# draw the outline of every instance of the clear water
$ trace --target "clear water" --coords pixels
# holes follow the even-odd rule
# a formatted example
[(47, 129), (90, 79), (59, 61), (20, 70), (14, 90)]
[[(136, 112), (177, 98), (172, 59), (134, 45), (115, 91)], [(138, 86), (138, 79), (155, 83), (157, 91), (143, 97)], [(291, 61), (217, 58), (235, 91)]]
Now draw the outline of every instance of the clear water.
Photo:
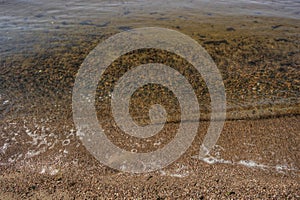
[(177, 10), (179, 11), (184, 10), (197, 11), (199, 15), (209, 12), (212, 14), (239, 15), (251, 15), (274, 16), (300, 19), (300, 1), (296, 0), (242, 0), (238, 1), (230, 0), (211, 1), (207, 0), (198, 0), (182, 1), (174, 0), (160, 1), (156, 0), (150, 1), (139, 0), (121, 1), (98, 1), (92, 0), (83, 2), (74, 0), (65, 2), (60, 0), (51, 1), (41, 0), (2, 0), (0, 3), (0, 12), (1, 10), (0, 23), (1, 31), (32, 30), (48, 29), (61, 22), (70, 23), (77, 23), (87, 19), (91, 20), (96, 19), (101, 19), (106, 20), (110, 18), (124, 18), (124, 13), (130, 15), (141, 12), (165, 12)]
[[(53, 1), (39, 0), (0, 0), (0, 55), (5, 55), (17, 52), (21, 50), (30, 51), (33, 43), (37, 43), (30, 34), (44, 31), (50, 32), (57, 31), (58, 27), (68, 35), (69, 28), (91, 23), (97, 21), (99, 26), (105, 25), (109, 23), (113, 20), (124, 19), (145, 14), (176, 12), (181, 13), (186, 11), (200, 15), (246, 15), (269, 16), (276, 16), (280, 17), (300, 19), (300, 1), (296, 0), (255, 0), (243, 0), (239, 1), (229, 0), (214, 1), (204, 0), (196, 0), (182, 1), (176, 0), (160, 1), (156, 0), (150, 1), (141, 0), (117, 1), (118, 0), (110, 1), (104, 0), (100, 1), (92, 0), (83, 2), (78, 0), (67, 1), (57, 0)], [(26, 42), (18, 40), (29, 34), (28, 38)]]
[[(116, 21), (122, 20), (122, 27), (126, 30), (128, 24), (133, 20), (136, 27), (143, 27), (143, 19), (153, 15), (160, 16), (162, 20), (169, 17), (164, 15), (173, 12), (184, 18), (188, 14), (205, 17), (226, 15), (230, 16), (247, 16), (261, 16), (300, 19), (300, 0), (242, 0), (238, 1), (230, 0), (211, 1), (207, 0), (195, 0), (183, 1), (175, 0), (161, 1), (155, 0), (151, 1), (137, 0), (122, 1), (118, 0), (111, 1), (105, 0), (100, 1), (92, 0), (83, 2), (78, 0), (67, 1), (57, 0), (52, 1), (40, 0), (0, 0), (0, 61), (5, 61), (7, 56), (22, 55), (27, 55), (31, 56), (42, 49), (50, 49), (55, 45), (59, 45), (68, 39), (69, 35), (82, 30), (83, 32), (94, 26), (97, 28), (96, 32), (106, 32), (108, 27), (112, 27), (116, 26)], [(273, 99), (254, 100), (257, 105), (265, 105), (271, 103), (279, 104), (283, 102), (295, 101), (299, 94), (295, 94), (291, 99), (279, 98)], [(241, 105), (245, 107), (251, 106), (254, 103), (250, 101), (233, 103), (228, 107), (235, 107)], [(140, 22), (135, 20), (141, 18)], [(2, 65), (1, 68), (6, 67)]]

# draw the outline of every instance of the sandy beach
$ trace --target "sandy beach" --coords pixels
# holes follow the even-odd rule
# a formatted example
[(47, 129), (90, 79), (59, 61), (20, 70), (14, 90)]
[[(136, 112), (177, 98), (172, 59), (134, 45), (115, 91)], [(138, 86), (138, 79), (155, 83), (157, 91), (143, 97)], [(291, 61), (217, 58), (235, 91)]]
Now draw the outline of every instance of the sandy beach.
[[(137, 199), (141, 198), (158, 199), (190, 198), (195, 199), (237, 199), (241, 198), (260, 199), (298, 199), (300, 195), (299, 190), (300, 175), (299, 170), (299, 127), (299, 116), (270, 119), (228, 121), (214, 150), (205, 160), (196, 159), (199, 148), (200, 137), (196, 139), (191, 147), (180, 159), (168, 167), (155, 172), (143, 174), (135, 174), (123, 173), (109, 168), (102, 165), (89, 154), (82, 145), (76, 148), (76, 139), (72, 140), (70, 144), (64, 149), (69, 153), (59, 157), (57, 151), (47, 151), (41, 156), (32, 158), (14, 165), (1, 166), (0, 191), (2, 199), (109, 199)], [(286, 158), (291, 158), (283, 163), (277, 162)], [(207, 123), (203, 122), (201, 127), (206, 127)], [(202, 128), (199, 135), (206, 129)]]

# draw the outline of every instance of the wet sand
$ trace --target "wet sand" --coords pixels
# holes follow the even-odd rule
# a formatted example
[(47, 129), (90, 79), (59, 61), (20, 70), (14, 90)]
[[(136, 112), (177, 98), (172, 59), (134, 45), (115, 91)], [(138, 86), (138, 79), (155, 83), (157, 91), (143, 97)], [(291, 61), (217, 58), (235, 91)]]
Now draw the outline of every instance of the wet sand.
[[(244, 16), (238, 19), (230, 17), (200, 17), (194, 14), (186, 15), (186, 19), (174, 17), (174, 13), (170, 13), (171, 18), (158, 16), (157, 19), (144, 17), (113, 21), (106, 27), (105, 32), (100, 32), (103, 27), (88, 25), (89, 29), (75, 31), (67, 36), (60, 32), (54, 33), (59, 38), (69, 37), (65, 42), (53, 41), (48, 49), (41, 48), (43, 44), (37, 44), (35, 54), (9, 56), (1, 60), (1, 89), (0, 148), (0, 195), (1, 199), (40, 199), (127, 198), (172, 199), (176, 198), (223, 199), (249, 198), (264, 199), (299, 199), (300, 163), (299, 72), (299, 20), (292, 19)], [(194, 82), (198, 94), (201, 98), (200, 108), (203, 113), (198, 134), (193, 144), (181, 158), (166, 168), (155, 172), (137, 175), (120, 172), (102, 165), (88, 153), (76, 135), (76, 130), (72, 118), (72, 89), (77, 71), (86, 56), (96, 45), (114, 33), (139, 26), (142, 20), (144, 26), (160, 26), (180, 31), (190, 36), (201, 44), (213, 57), (223, 76), (228, 100), (228, 117), (217, 145), (207, 158), (201, 160), (197, 159), (199, 148), (208, 126), (208, 120), (210, 110), (208, 94), (200, 79), (201, 88)], [(100, 122), (111, 134), (107, 136), (116, 144), (128, 150), (134, 149), (145, 152), (158, 148), (172, 139), (177, 127), (178, 112), (173, 110), (167, 125), (160, 134), (162, 139), (153, 137), (148, 141), (139, 141), (122, 135), (114, 128), (109, 107), (109, 93), (114, 82), (114, 76), (107, 76), (112, 77), (101, 81), (98, 88), (98, 96), (101, 101), (96, 102)], [(128, 55), (115, 62), (110, 73), (120, 76), (133, 63), (144, 63), (152, 60), (141, 56)], [(133, 110), (133, 114), (141, 124), (148, 122), (147, 110)], [(153, 102), (143, 102), (137, 94), (134, 103), (137, 108), (148, 108)], [(128, 63), (122, 72), (114, 71), (113, 67), (124, 60)], [(157, 59), (165, 59), (168, 65), (170, 56), (164, 52), (155, 53), (150, 51), (150, 55), (162, 56)], [(174, 102), (171, 95), (165, 98), (166, 104)], [(180, 67), (180, 58), (175, 65)], [(199, 123), (191, 120), (184, 123)], [(140, 91), (142, 97), (148, 93)], [(192, 74), (187, 73), (194, 81)], [(145, 142), (144, 146), (139, 144)]]
[[(300, 195), (299, 190), (300, 173), (299, 140), (300, 118), (295, 116), (271, 119), (253, 120), (227, 121), (221, 136), (215, 148), (207, 159), (201, 160), (197, 159), (197, 155), (201, 138), (197, 137), (192, 146), (178, 161), (163, 169), (155, 172), (143, 174), (133, 174), (123, 173), (104, 166), (91, 157), (82, 145), (76, 147), (78, 140), (72, 137), (70, 144), (62, 148), (66, 154), (55, 151), (48, 151), (39, 156), (6, 166), (1, 166), (0, 187), (1, 198), (14, 199), (38, 199), (109, 198), (143, 198), (158, 199), (191, 198), (209, 199), (214, 198), (230, 199), (243, 198), (266, 199), (298, 199)], [(201, 122), (199, 136), (204, 132), (208, 122)]]

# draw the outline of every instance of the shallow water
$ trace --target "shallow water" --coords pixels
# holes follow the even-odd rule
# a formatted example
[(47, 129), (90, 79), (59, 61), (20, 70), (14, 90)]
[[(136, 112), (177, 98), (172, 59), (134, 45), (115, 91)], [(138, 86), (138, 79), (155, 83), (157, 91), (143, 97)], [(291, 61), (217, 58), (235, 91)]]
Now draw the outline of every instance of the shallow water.
[(185, 12), (195, 13), (200, 16), (225, 15), (234, 16), (243, 15), (266, 16), (272, 16), (299, 19), (300, 15), (299, 9), (300, 7), (300, 2), (296, 0), (285, 1), (283, 0), (270, 0), (266, 1), (262, 0), (251, 0), (235, 1), (231, 0), (215, 1), (203, 0), (197, 1), (193, 0), (189, 1), (153, 1), (143, 1), (139, 0), (123, 1), (93, 1), (84, 2), (72, 0), (67, 2), (55, 0), (50, 2), (43, 0), (39, 1), (33, 0), (2, 0), (0, 3), (0, 9), (1, 13), (0, 20), (0, 40), (1, 44), (0, 55), (4, 55), (17, 52), (18, 50), (30, 51), (31, 42), (36, 43), (39, 41), (32, 41), (32, 37), (29, 36), (28, 40), (25, 45), (23, 41), (17, 42), (22, 35), (35, 34), (39, 31), (57, 31), (58, 28), (68, 35), (69, 27), (73, 27), (77, 28), (81, 25), (93, 25), (94, 20), (98, 22), (98, 26), (104, 27), (114, 20), (121, 19), (130, 19), (132, 16), (160, 14), (164, 14), (175, 11), (178, 15), (183, 14), (184, 17)]
[[(241, 1), (223, 0), (224, 1), (211, 2), (207, 0), (195, 1), (164, 1), (162, 4), (161, 1), (90, 1), (86, 2), (74, 1), (54, 1), (16, 0), (10, 1), (2, 0), (0, 3), (1, 16), (0, 17), (0, 58), (3, 63), (1, 67), (2, 71), (8, 66), (10, 62), (23, 62), (24, 58), (16, 59), (17, 55), (33, 57), (38, 53), (44, 51), (49, 54), (51, 49), (57, 48), (66, 49), (71, 45), (74, 46), (82, 45), (87, 39), (90, 40), (99, 41), (100, 35), (109, 34), (127, 30), (133, 27), (154, 26), (160, 26), (169, 28), (173, 24), (183, 25), (188, 21), (195, 21), (190, 24), (202, 19), (203, 23), (214, 22), (214, 18), (222, 18), (222, 16), (229, 16), (233, 18), (240, 16), (258, 16), (286, 18), (297, 19), (291, 23), (298, 27), (295, 23), (300, 17), (299, 9), (300, 5), (299, 1), (290, 1), (274, 0), (264, 1), (260, 0), (254, 1), (245, 0)], [(286, 86), (279, 88), (277, 93), (268, 95), (268, 98), (246, 99), (239, 101), (235, 101), (233, 97), (228, 99), (229, 109), (238, 107), (247, 108), (255, 105), (261, 107), (271, 104), (297, 104), (299, 99), (299, 81), (290, 83), (295, 89), (286, 88)], [(297, 50), (289, 49), (291, 47), (278, 45), (274, 51), (274, 58), (276, 51), (287, 57), (289, 53), (293, 53), (295, 58), (299, 53)], [(299, 69), (299, 59), (285, 65), (292, 65), (295, 70)], [(294, 33), (294, 38), (295, 48), (299, 47), (299, 37)], [(193, 27), (189, 28), (185, 28), (184, 32), (193, 33)], [(257, 85), (250, 89), (257, 90), (261, 86)], [(7, 59), (8, 57), (13, 57), (8, 63)], [(2, 97), (3, 103), (8, 100)], [(269, 50), (274, 47), (270, 43)], [(279, 41), (283, 35), (278, 35)], [(213, 33), (217, 29), (211, 29)], [(77, 41), (82, 39), (82, 43)], [(289, 79), (295, 79), (293, 76)], [(283, 43), (287, 39), (283, 39)], [(3, 96), (6, 96), (5, 91)], [(289, 66), (282, 66), (286, 68)]]

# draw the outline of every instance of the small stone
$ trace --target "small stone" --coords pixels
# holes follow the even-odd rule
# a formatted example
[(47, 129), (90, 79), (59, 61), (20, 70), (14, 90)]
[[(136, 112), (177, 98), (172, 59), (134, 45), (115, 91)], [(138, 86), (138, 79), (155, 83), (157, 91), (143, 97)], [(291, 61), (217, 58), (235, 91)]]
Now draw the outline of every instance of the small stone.
[(228, 31), (236, 31), (233, 27), (229, 27), (225, 30)]

